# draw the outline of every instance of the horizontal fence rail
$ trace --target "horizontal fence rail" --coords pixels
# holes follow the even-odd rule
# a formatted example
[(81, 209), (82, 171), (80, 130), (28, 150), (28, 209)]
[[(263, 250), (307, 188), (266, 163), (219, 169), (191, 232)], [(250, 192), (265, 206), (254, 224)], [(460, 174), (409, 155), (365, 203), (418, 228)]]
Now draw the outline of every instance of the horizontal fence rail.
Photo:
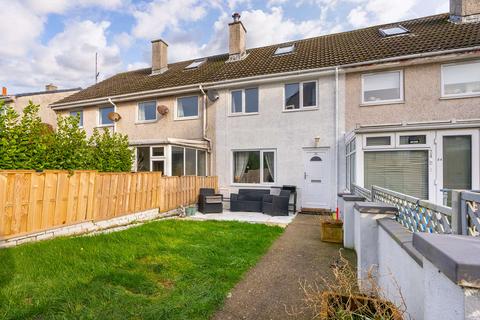
[(162, 176), (161, 172), (113, 173), (102, 173), (95, 171), (76, 171), (72, 172), (52, 170), (41, 172), (26, 170), (0, 170), (0, 239), (36, 232), (56, 227), (78, 223), (92, 220), (99, 221), (137, 212), (158, 208), (162, 213), (179, 207), (196, 203), (200, 188), (205, 187), (218, 189), (218, 177), (199, 177), (195, 176), (173, 177)]
[(462, 227), (462, 234), (467, 235), (479, 237), (480, 235), (480, 193), (467, 191), (463, 191), (461, 194), (461, 203), (460, 201), (461, 211), (460, 209), (462, 219), (461, 223)]
[(359, 196), (361, 196), (365, 198), (369, 201), (372, 201), (372, 192), (368, 189), (362, 187), (355, 184), (353, 184), (353, 193)]
[(397, 221), (413, 232), (423, 232), (444, 234), (448, 234), (452, 233), (452, 209), (448, 207), (437, 205), (433, 203), (387, 189), (376, 186), (372, 186), (372, 201), (385, 203), (394, 206), (398, 209)]

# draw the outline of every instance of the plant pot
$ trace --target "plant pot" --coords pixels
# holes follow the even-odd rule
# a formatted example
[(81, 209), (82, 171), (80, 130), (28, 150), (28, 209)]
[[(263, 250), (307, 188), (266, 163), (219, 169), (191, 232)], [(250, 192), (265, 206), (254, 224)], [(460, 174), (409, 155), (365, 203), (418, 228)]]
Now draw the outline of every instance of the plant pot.
[(343, 223), (341, 220), (337, 220), (329, 219), (331, 220), (327, 220), (321, 221), (321, 240), (325, 242), (339, 243), (342, 244), (343, 242)]
[[(352, 296), (343, 295), (328, 291), (322, 293), (320, 319), (340, 319), (344, 317), (350, 319), (374, 319), (397, 320), (402, 320), (403, 318), (401, 313), (395, 305), (388, 301), (362, 295)], [(347, 315), (353, 315), (356, 317), (347, 317)]]
[(190, 216), (195, 215), (196, 211), (197, 213), (197, 208), (195, 207), (187, 207), (186, 209), (185, 207), (185, 212), (186, 216)]

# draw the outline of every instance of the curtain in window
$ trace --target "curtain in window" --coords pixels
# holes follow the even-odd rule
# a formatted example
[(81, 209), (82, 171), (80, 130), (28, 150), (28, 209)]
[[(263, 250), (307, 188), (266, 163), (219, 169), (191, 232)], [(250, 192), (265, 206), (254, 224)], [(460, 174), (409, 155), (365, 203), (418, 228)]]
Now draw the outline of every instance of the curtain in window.
[(242, 179), (242, 177), (245, 173), (249, 158), (249, 152), (235, 152), (234, 155), (234, 166), (235, 164), (234, 173), (234, 181), (239, 183)]
[(365, 188), (371, 188), (372, 184), (422, 199), (428, 199), (428, 151), (389, 151), (365, 152), (365, 161), (364, 165), (365, 181)]
[(274, 182), (274, 153), (272, 152), (265, 152), (263, 153), (264, 157), (264, 161), (266, 165), (264, 165), (268, 171), (268, 175), (265, 175), (265, 173), (263, 179), (264, 181), (265, 182)]

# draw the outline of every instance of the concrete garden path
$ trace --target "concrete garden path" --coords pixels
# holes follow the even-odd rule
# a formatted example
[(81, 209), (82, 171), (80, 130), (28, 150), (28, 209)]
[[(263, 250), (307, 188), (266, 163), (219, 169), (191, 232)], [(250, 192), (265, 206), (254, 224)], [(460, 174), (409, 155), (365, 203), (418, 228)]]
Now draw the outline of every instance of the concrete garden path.
[[(313, 314), (304, 304), (304, 293), (300, 284), (306, 283), (313, 286), (316, 284), (321, 285), (321, 277), (332, 277), (330, 265), (338, 257), (341, 245), (325, 243), (320, 240), (320, 219), (325, 219), (320, 216), (300, 214), (296, 216), (292, 223), (288, 225), (284, 233), (272, 246), (255, 267), (246, 274), (243, 280), (236, 285), (227, 299), (224, 306), (212, 318), (216, 320), (239, 319), (259, 320), (278, 319), (312, 319)], [(355, 266), (355, 255), (353, 251), (344, 250), (343, 255)]]

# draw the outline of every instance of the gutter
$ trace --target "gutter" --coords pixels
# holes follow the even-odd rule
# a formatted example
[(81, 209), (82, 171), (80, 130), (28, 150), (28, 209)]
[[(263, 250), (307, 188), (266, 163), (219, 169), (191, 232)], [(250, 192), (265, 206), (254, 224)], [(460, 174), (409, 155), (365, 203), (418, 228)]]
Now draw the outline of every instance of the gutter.
[[(335, 136), (335, 145), (334, 143), (335, 151), (334, 155), (335, 163), (335, 194), (339, 192), (339, 169), (338, 171), (339, 166), (338, 164), (339, 156), (338, 152), (339, 148), (338, 147), (339, 143), (338, 139), (339, 135), (338, 133), (339, 127), (339, 69), (337, 66), (335, 69)], [(335, 197), (335, 205), (336, 211), (338, 214), (338, 197)]]
[[(117, 112), (117, 107), (110, 97), (107, 98), (109, 99), (107, 99), (109, 103), (113, 105), (114, 109), (114, 112)], [(116, 123), (117, 122), (113, 121), (114, 125), (113, 126), (113, 131), (115, 134), (116, 130)]]
[[(312, 76), (329, 72), (332, 73), (338, 68), (350, 68), (388, 62), (393, 62), (418, 58), (422, 58), (480, 50), (480, 46), (472, 46), (474, 47), (461, 48), (400, 56), (341, 65), (311, 69), (305, 69), (286, 72), (234, 79), (230, 79), (216, 82), (203, 83), (203, 88), (206, 89), (226, 87), (230, 85), (240, 85), (263, 80), (266, 82), (271, 82), (280, 77), (283, 81), (290, 77), (310, 75)], [(145, 91), (118, 95), (109, 97), (117, 102), (132, 100), (142, 98), (147, 98), (155, 96), (164, 96), (184, 93), (198, 91), (199, 83), (190, 85)], [(52, 104), (49, 106), (53, 109), (59, 110), (77, 107), (94, 105), (108, 102), (105, 97), (58, 104)]]

